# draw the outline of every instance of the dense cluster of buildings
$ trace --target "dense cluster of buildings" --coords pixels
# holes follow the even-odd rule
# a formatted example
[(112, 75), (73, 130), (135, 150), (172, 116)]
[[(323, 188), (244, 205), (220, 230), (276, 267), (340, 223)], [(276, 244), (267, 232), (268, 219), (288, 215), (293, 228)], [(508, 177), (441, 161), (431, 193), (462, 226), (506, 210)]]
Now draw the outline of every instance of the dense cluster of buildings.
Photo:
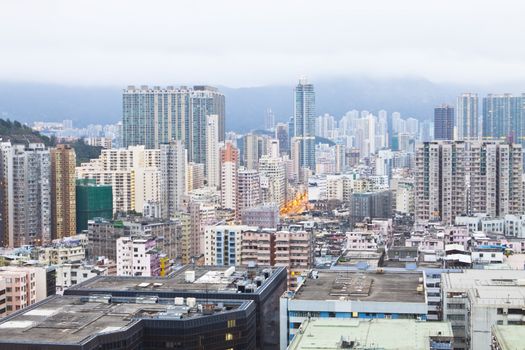
[(302, 78), (293, 90), (293, 114), (287, 122), (278, 122), (270, 108), (265, 114), (265, 130), (256, 130), (242, 135), (226, 131), (225, 96), (216, 88), (208, 86), (128, 87), (123, 92), (123, 117), (120, 125), (76, 130), (68, 120), (60, 125), (39, 124), (34, 127), (67, 141), (82, 133), (86, 144), (101, 147), (100, 155), (78, 165), (73, 148), (64, 143), (50, 148), (38, 143), (16, 144), (0, 141), (0, 314), (0, 349), (389, 349), (513, 349), (523, 336), (525, 301), (525, 198), (523, 164), (525, 96), (487, 95), (479, 103), (477, 93), (459, 95), (455, 106), (444, 104), (435, 108), (433, 121), (402, 117), (400, 113), (349, 111), (339, 120), (329, 114), (316, 114), (314, 85)]

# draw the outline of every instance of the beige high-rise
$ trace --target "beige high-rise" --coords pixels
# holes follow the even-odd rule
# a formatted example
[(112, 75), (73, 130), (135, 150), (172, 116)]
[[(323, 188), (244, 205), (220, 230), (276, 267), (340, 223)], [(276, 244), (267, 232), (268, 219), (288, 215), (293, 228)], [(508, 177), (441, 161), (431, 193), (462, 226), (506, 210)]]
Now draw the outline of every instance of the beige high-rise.
[(68, 145), (59, 145), (51, 151), (51, 198), (52, 206), (51, 213), (52, 218), (51, 233), (53, 239), (76, 235), (76, 200), (75, 175), (76, 155), (74, 149)]

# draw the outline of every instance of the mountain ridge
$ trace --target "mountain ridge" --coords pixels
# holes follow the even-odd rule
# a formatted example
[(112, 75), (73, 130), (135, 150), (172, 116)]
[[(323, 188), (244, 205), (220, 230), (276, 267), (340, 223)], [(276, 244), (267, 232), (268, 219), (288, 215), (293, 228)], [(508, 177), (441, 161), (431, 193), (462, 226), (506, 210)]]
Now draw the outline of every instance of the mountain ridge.
[[(465, 91), (473, 91), (482, 94), (489, 92), (505, 92), (521, 86), (519, 84), (479, 87), (454, 84), (435, 83), (419, 78), (400, 78), (394, 79), (344, 78), (339, 79), (322, 79), (313, 81), (316, 93), (316, 115), (330, 113), (338, 119), (348, 111), (354, 109), (375, 112), (383, 108), (390, 113), (395, 111), (399, 112), (405, 117), (414, 117), (421, 120), (432, 119), (434, 106), (444, 103), (455, 104), (456, 96)], [(53, 84), (0, 82), (0, 118), (18, 120), (24, 123), (31, 123), (35, 121), (61, 121), (65, 119), (72, 119), (75, 126), (84, 126), (92, 124), (117, 123), (121, 118), (121, 95), (123, 87), (105, 86), (70, 86)], [(218, 85), (226, 98), (226, 116), (227, 130), (245, 132), (263, 127), (267, 108), (271, 108), (276, 117), (276, 121), (286, 122), (293, 113), (293, 84), (234, 88)], [(182, 83), (177, 85), (191, 85)]]

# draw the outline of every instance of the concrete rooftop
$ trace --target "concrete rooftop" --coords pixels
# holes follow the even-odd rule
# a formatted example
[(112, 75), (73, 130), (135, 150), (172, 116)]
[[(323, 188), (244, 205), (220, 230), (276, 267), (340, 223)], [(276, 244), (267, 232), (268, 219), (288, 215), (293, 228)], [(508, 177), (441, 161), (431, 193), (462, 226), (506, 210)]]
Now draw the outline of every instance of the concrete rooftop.
[[(166, 292), (174, 291), (201, 292), (226, 292), (237, 293), (237, 287), (236, 283), (243, 280), (252, 279), (256, 276), (263, 275), (263, 270), (270, 269), (275, 272), (276, 268), (265, 267), (257, 268), (249, 268), (235, 267), (235, 271), (230, 277), (224, 273), (229, 267), (217, 267), (203, 266), (205, 267), (187, 265), (177, 271), (169, 277), (133, 277), (99, 276), (71, 288), (69, 290), (81, 289), (91, 291), (149, 291), (154, 290)], [(195, 282), (186, 282), (185, 271), (195, 271)]]
[(370, 301), (393, 302), (415, 302), (425, 303), (425, 298), (424, 288), (422, 292), (417, 291), (418, 286), (423, 283), (423, 275), (421, 272), (405, 273), (398, 273), (388, 272), (382, 273), (370, 272), (348, 271), (337, 270), (339, 271), (319, 271), (317, 279), (307, 279), (303, 285), (296, 291), (294, 298), (301, 300), (340, 300), (341, 297), (351, 300)]
[[(142, 303), (133, 298), (119, 298), (120, 302), (109, 302), (109, 303), (90, 301), (88, 297), (64, 296), (56, 296), (47, 299), (36, 305), (22, 310), (15, 314), (0, 321), (0, 345), (3, 341), (12, 342), (29, 343), (33, 342), (51, 344), (59, 342), (63, 344), (82, 344), (98, 334), (122, 331), (146, 318), (183, 319), (204, 316), (202, 312), (197, 311), (197, 307), (191, 308), (175, 305), (173, 299), (159, 299), (158, 303)], [(218, 310), (214, 313), (225, 312), (238, 308), (242, 303), (233, 301), (224, 303), (225, 309)], [(177, 312), (185, 315), (178, 317), (172, 315)]]
[(298, 333), (288, 347), (289, 350), (310, 349), (336, 350), (341, 348), (341, 341), (354, 342), (353, 349), (387, 349), (421, 350), (430, 349), (430, 337), (440, 337), (444, 339), (450, 339), (453, 335), (450, 323), (440, 322), (419, 322), (415, 320), (396, 320), (374, 319), (370, 320), (314, 318), (303, 323), (301, 327), (303, 331)]

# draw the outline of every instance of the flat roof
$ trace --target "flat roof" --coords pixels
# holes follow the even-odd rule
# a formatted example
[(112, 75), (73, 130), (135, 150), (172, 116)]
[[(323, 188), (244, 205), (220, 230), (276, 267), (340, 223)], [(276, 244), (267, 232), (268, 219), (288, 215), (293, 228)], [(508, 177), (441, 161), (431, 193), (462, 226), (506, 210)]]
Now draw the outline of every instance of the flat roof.
[(341, 349), (341, 341), (354, 342), (354, 349), (392, 349), (419, 350), (430, 349), (430, 338), (449, 340), (453, 337), (451, 325), (447, 322), (423, 322), (406, 319), (394, 320), (380, 319), (360, 320), (354, 319), (314, 318), (309, 321), (305, 321), (301, 326), (302, 331), (297, 333), (288, 348), (289, 350), (308, 349), (316, 349), (331, 350)]
[[(186, 265), (168, 277), (144, 277), (98, 276), (70, 288), (68, 290), (100, 291), (110, 293), (113, 291), (132, 291), (136, 292), (145, 291), (174, 292), (206, 292), (237, 293), (237, 282), (250, 282), (257, 276), (264, 276), (264, 271), (270, 270), (272, 274), (283, 268), (271, 267), (258, 267), (254, 268), (197, 266)], [(186, 282), (186, 272), (195, 271), (194, 282)], [(272, 278), (267, 278), (262, 283), (262, 288)], [(230, 276), (226, 270), (230, 271), (234, 270)]]
[[(207, 317), (196, 306), (191, 308), (185, 305), (175, 305), (173, 299), (158, 299), (158, 303), (139, 302), (140, 298), (118, 298), (118, 302), (113, 301), (103, 302), (104, 297), (100, 297), (99, 301), (95, 301), (96, 297), (56, 296), (46, 299), (40, 303), (22, 310), (0, 321), (0, 343), (43, 343), (80, 344), (102, 333), (110, 333), (124, 330), (143, 319), (165, 319), (178, 320), (199, 317)], [(214, 314), (224, 313), (229, 311), (238, 309), (243, 305), (252, 302), (224, 301), (222, 309), (214, 309)], [(215, 300), (208, 303), (217, 305)]]
[(512, 350), (521, 348), (523, 345), (523, 339), (525, 339), (525, 327), (518, 325), (505, 325), (507, 326), (499, 325), (495, 325), (493, 328), (493, 333), (496, 337), (501, 350)]
[[(295, 293), (293, 298), (301, 300), (340, 300), (342, 297), (350, 300), (392, 302), (402, 302), (425, 303), (425, 296), (423, 278), (423, 272), (400, 273), (394, 272), (384, 272), (382, 273), (374, 272), (346, 271), (342, 270), (332, 271), (323, 270), (318, 272), (318, 278), (309, 278), (301, 285)], [(417, 290), (419, 285), (423, 285), (422, 292)]]
[(488, 270), (464, 270), (460, 273), (446, 273), (442, 274), (442, 287), (444, 291), (456, 291), (468, 293), (475, 304), (496, 305), (499, 303), (513, 305), (522, 305), (525, 298), (525, 270)]

